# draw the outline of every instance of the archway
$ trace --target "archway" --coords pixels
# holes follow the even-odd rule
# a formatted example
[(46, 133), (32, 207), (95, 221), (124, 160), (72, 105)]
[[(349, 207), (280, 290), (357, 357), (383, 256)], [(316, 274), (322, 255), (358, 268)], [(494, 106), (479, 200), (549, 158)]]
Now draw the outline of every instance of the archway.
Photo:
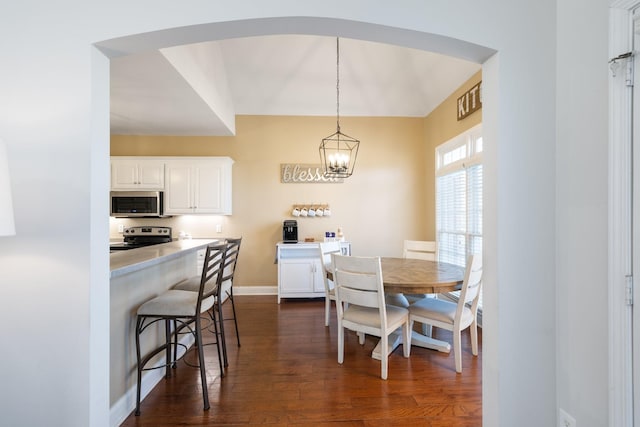
[[(498, 78), (497, 61), (490, 60), (496, 52), (492, 49), (464, 41), (444, 36), (362, 22), (339, 19), (299, 17), (280, 17), (205, 24), (164, 30), (102, 41), (94, 45), (108, 58), (115, 58), (148, 50), (193, 43), (240, 37), (281, 34), (298, 34), (338, 36), (389, 44), (435, 52), (483, 64), (484, 96), (484, 105), (491, 110), (484, 126), (487, 141), (491, 141), (497, 134), (496, 108), (491, 109), (492, 91)], [(104, 321), (104, 310), (91, 311), (92, 321), (100, 323)], [(485, 293), (485, 305), (490, 311), (495, 305), (492, 299), (496, 291)], [(497, 339), (489, 330), (485, 335), (485, 343), (495, 344)], [(108, 282), (92, 283), (92, 289), (99, 287), (108, 288)], [(496, 349), (485, 356), (485, 364), (488, 357), (497, 358)], [(489, 161), (486, 166), (488, 173), (495, 163)], [(108, 147), (101, 147), (99, 151), (108, 153)], [(92, 363), (93, 369), (98, 369), (100, 364)], [(493, 237), (488, 233), (485, 239), (490, 241)], [(99, 74), (104, 74), (94, 70), (94, 75)], [(91, 388), (97, 387), (92, 383)], [(104, 339), (108, 341), (108, 334)], [(489, 60), (489, 66), (485, 66)]]

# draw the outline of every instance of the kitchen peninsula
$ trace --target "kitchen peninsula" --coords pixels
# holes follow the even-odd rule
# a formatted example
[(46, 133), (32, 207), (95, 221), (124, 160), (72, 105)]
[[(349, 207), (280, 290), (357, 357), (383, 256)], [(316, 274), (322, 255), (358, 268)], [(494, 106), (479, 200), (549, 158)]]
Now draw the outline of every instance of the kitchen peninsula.
[[(112, 415), (130, 413), (135, 402), (136, 382), (136, 359), (134, 338), (137, 308), (146, 301), (164, 292), (180, 281), (197, 273), (197, 252), (209, 245), (220, 241), (216, 239), (189, 239), (143, 247), (135, 249), (110, 253), (110, 405)], [(156, 330), (145, 333), (142, 351), (146, 353), (164, 340), (163, 325), (159, 325)], [(143, 397), (163, 375), (164, 370), (152, 370), (143, 377)]]

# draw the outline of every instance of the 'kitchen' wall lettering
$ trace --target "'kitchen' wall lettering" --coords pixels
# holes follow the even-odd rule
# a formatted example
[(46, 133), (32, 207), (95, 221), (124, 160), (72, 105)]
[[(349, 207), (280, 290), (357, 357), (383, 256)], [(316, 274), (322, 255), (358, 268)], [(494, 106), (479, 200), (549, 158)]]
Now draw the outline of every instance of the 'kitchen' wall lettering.
[(481, 96), (481, 82), (479, 82), (457, 99), (457, 120), (459, 121), (465, 118), (482, 107)]

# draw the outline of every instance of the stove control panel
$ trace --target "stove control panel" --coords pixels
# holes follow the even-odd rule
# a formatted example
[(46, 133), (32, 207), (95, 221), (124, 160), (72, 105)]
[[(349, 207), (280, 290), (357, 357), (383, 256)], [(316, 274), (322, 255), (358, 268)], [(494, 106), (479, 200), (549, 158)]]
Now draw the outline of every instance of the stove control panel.
[(124, 236), (154, 236), (171, 237), (171, 227), (151, 226), (133, 226), (135, 227), (124, 228)]

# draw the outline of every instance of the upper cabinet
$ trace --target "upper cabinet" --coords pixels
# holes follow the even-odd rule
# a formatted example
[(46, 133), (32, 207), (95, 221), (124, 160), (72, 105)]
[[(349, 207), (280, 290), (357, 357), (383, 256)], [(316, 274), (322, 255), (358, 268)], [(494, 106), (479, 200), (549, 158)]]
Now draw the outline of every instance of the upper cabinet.
[(164, 215), (201, 214), (232, 215), (232, 170), (233, 160), (228, 157), (127, 157), (113, 156), (111, 160), (111, 191), (151, 190), (164, 191)]
[(164, 211), (166, 215), (185, 214), (207, 214), (230, 215), (232, 211), (232, 166), (233, 160), (227, 157), (214, 157), (194, 158), (172, 158), (166, 160), (166, 179), (164, 203)]
[(164, 170), (165, 162), (161, 160), (154, 160), (150, 159), (125, 157), (119, 158), (111, 158), (111, 190), (164, 190), (165, 184), (165, 172)]

